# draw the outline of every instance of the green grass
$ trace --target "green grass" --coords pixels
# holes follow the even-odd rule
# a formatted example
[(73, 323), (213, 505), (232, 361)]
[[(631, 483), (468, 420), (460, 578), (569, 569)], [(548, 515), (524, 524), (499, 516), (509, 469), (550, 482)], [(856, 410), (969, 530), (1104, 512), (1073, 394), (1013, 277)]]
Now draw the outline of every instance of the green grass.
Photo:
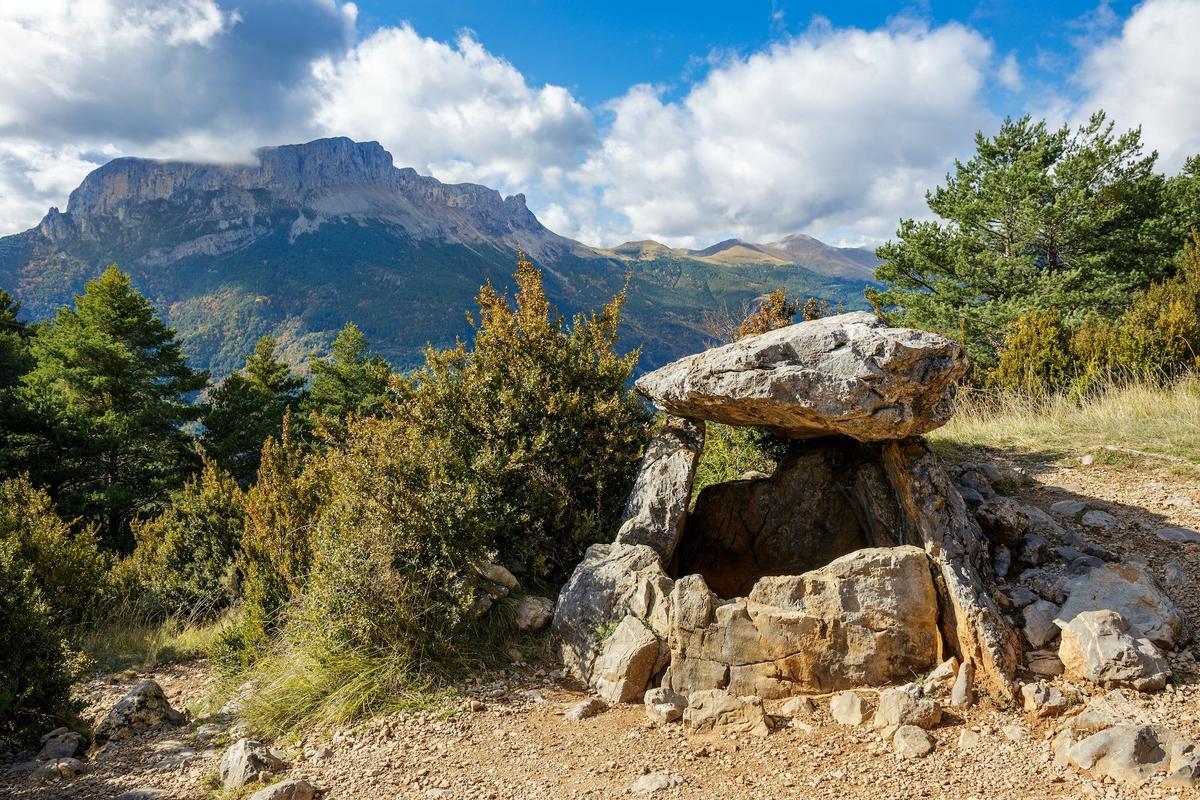
[(98, 670), (107, 673), (114, 673), (129, 669), (149, 669), (161, 664), (205, 656), (222, 632), (232, 622), (228, 614), (210, 622), (195, 622), (172, 619), (162, 622), (149, 622), (130, 615), (117, 614), (107, 620), (85, 631), (81, 637), (80, 648)]
[(958, 411), (948, 424), (928, 435), (936, 450), (950, 456), (991, 449), (1055, 458), (1074, 457), (1092, 453), (1097, 462), (1118, 468), (1146, 464), (1188, 474), (1200, 473), (1200, 377), (1194, 376), (1166, 386), (1133, 382), (1115, 384), (1083, 400), (1064, 396), (1040, 397), (1007, 393), (964, 392), (960, 395)]
[(249, 680), (255, 690), (246, 700), (240, 715), (256, 734), (274, 738), (325, 730), (376, 715), (403, 712), (451, 716), (461, 696), (458, 680), (467, 676), (479, 677), (511, 666), (511, 656), (519, 654), (525, 663), (556, 663), (549, 633), (525, 634), (516, 631), (512, 616), (518, 598), (510, 596), (496, 605), (436, 663), (415, 663), (413, 653), (364, 647), (348, 641), (335, 641), (295, 621), (273, 648), (245, 672), (227, 677), (227, 690)]

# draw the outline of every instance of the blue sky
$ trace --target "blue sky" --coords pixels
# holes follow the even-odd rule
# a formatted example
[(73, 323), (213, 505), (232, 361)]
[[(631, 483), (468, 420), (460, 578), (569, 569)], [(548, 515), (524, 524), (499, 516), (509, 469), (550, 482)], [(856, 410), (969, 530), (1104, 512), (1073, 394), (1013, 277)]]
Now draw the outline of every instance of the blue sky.
[(780, 38), (802, 33), (819, 17), (838, 27), (877, 28), (900, 16), (921, 19), (936, 25), (954, 22), (968, 24), (989, 36), (1002, 53), (1039, 54), (1037, 59), (1023, 59), (1028, 70), (1042, 80), (1058, 83), (1078, 55), (1072, 42), (1099, 26), (1110, 28), (1130, 13), (1133, 2), (1100, 4), (1075, 0), (981, 0), (977, 2), (906, 3), (902, 2), (790, 2), (779, 0), (632, 2), (628, 0), (605, 2), (545, 2), (522, 0), (501, 3), (476, 0), (416, 0), (402, 3), (367, 0), (358, 4), (360, 26), (367, 29), (410, 22), (424, 35), (451, 41), (464, 26), (476, 32), (488, 49), (510, 61), (533, 83), (562, 83), (584, 102), (600, 104), (639, 82), (663, 83), (679, 93), (701, 70), (710, 54), (749, 54)]
[(626, 2), (470, 2), (463, 0), (5, 0), (0, 11), (0, 234), (34, 225), (51, 205), (65, 208), (67, 196), (88, 171), (123, 154), (216, 161), (250, 160), (255, 147), (336, 135), (380, 141), (401, 164), (446, 181), (469, 181), (524, 195), (548, 227), (589, 243), (607, 245), (640, 237), (695, 247), (732, 236), (761, 241), (800, 231), (840, 244), (874, 244), (892, 235), (900, 218), (927, 214), (922, 197), (972, 145), (975, 130), (993, 131), (1004, 116), (1026, 114), (1074, 125), (1102, 106), (1121, 128), (1139, 125), (1166, 173), (1200, 150), (1200, 72), (1193, 64), (1200, 0), (1109, 2), (982, 0), (976, 3)]

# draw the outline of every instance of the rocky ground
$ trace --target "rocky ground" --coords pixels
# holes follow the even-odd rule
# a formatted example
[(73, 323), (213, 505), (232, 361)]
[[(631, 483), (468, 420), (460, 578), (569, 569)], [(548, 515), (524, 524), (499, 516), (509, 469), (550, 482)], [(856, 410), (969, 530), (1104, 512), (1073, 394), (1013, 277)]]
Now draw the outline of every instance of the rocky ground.
[[(1162, 786), (1161, 773), (1136, 788), (1054, 764), (1051, 741), (1062, 719), (1037, 719), (987, 699), (967, 709), (947, 708), (941, 722), (930, 731), (935, 747), (925, 758), (902, 759), (871, 725), (843, 726), (831, 718), (828, 697), (813, 697), (815, 710), (782, 709), (782, 701), (766, 703), (774, 728), (769, 735), (687, 733), (679, 722), (654, 727), (642, 705), (623, 705), (575, 722), (563, 713), (588, 695), (549, 667), (523, 666), (462, 688), (451, 714), (395, 715), (305, 739), (276, 751), (290, 765), (274, 777), (306, 780), (330, 798), (601, 798), (645, 791), (662, 798), (741, 798), (839, 796), (858, 798), (1025, 798), (1029, 797), (1186, 798), (1200, 795), (1200, 790)], [(1035, 481), (1021, 490), (1023, 499), (1046, 510), (1061, 500), (1079, 500), (1112, 515), (1120, 525), (1111, 529), (1073, 526), (1090, 539), (1127, 559), (1142, 559), (1184, 613), (1193, 631), (1200, 631), (1200, 544), (1165, 541), (1155, 533), (1168, 525), (1200, 530), (1200, 487), (1194, 478), (1163, 468), (1072, 464), (1065, 466), (1025, 465)], [(229, 721), (200, 718), (182, 727), (167, 727), (109, 744), (102, 753), (80, 760), (78, 776), (57, 778), (20, 769), (0, 776), (0, 796), (18, 798), (113, 798), (140, 788), (146, 792), (125, 797), (196, 798), (219, 796), (217, 772), (230, 739)], [(1194, 641), (1170, 658), (1174, 681), (1164, 691), (1141, 694), (1124, 689), (1125, 711), (1138, 722), (1166, 727), (1191, 740), (1200, 740), (1200, 649)], [(91, 718), (99, 719), (141, 678), (157, 680), (173, 707), (201, 715), (215, 684), (205, 663), (196, 662), (93, 682), (88, 688)], [(1105, 691), (1054, 679), (1074, 711)], [(30, 761), (29, 753), (11, 758), (13, 766)], [(859, 692), (873, 706), (875, 692)]]

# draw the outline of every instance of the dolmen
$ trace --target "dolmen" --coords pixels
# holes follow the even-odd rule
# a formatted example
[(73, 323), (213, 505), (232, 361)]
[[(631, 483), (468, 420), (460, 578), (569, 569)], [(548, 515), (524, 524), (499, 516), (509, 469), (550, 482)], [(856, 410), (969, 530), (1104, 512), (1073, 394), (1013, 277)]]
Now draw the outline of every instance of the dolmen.
[[(890, 326), (870, 313), (857, 312), (796, 324), (680, 359), (638, 379), (636, 389), (667, 414), (645, 454), (613, 542), (591, 546), (561, 592), (552, 622), (565, 668), (611, 702), (640, 701), (648, 688), (685, 697), (709, 689), (766, 699), (907, 681), (951, 656), (969, 666), (977, 686), (1012, 699), (1020, 641), (993, 601), (994, 581), (987, 542), (939, 460), (920, 436), (951, 418), (956, 385), (968, 367), (963, 348), (935, 334)], [(758, 427), (786, 439), (786, 453), (771, 476), (757, 474), (705, 487), (692, 504), (693, 482), (704, 445), (706, 422)]]

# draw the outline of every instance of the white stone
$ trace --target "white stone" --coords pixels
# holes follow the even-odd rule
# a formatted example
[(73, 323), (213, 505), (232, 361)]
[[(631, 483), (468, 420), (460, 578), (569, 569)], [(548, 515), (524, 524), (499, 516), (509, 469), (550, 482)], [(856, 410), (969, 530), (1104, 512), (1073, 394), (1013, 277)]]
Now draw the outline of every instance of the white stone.
[(847, 690), (839, 693), (830, 700), (830, 709), (831, 715), (836, 722), (842, 725), (854, 726), (861, 725), (870, 717), (871, 711), (866, 701), (855, 692)]
[(591, 684), (602, 698), (610, 703), (634, 702), (642, 699), (659, 657), (660, 641), (640, 620), (632, 615), (626, 615), (611, 635), (603, 642), (592, 672)]
[(1159, 650), (1148, 639), (1136, 637), (1128, 622), (1119, 613), (1104, 610), (1084, 612), (1076, 615), (1071, 622), (1063, 627), (1059, 655), (1069, 678), (1084, 679), (1108, 688), (1127, 686), (1141, 691), (1163, 689), (1170, 674), (1169, 666)]
[(933, 751), (935, 743), (934, 739), (926, 731), (919, 727), (911, 725), (900, 725), (892, 736), (893, 747), (898, 756), (907, 759), (923, 758)]
[(967, 359), (962, 348), (943, 337), (910, 329), (892, 328), (868, 312), (855, 312), (785, 327), (684, 358), (640, 377), (636, 389), (670, 414), (731, 424), (762, 426), (795, 439), (840, 434), (864, 441), (903, 438), (924, 433), (945, 423), (953, 411), (952, 398), (956, 382), (966, 371)]

